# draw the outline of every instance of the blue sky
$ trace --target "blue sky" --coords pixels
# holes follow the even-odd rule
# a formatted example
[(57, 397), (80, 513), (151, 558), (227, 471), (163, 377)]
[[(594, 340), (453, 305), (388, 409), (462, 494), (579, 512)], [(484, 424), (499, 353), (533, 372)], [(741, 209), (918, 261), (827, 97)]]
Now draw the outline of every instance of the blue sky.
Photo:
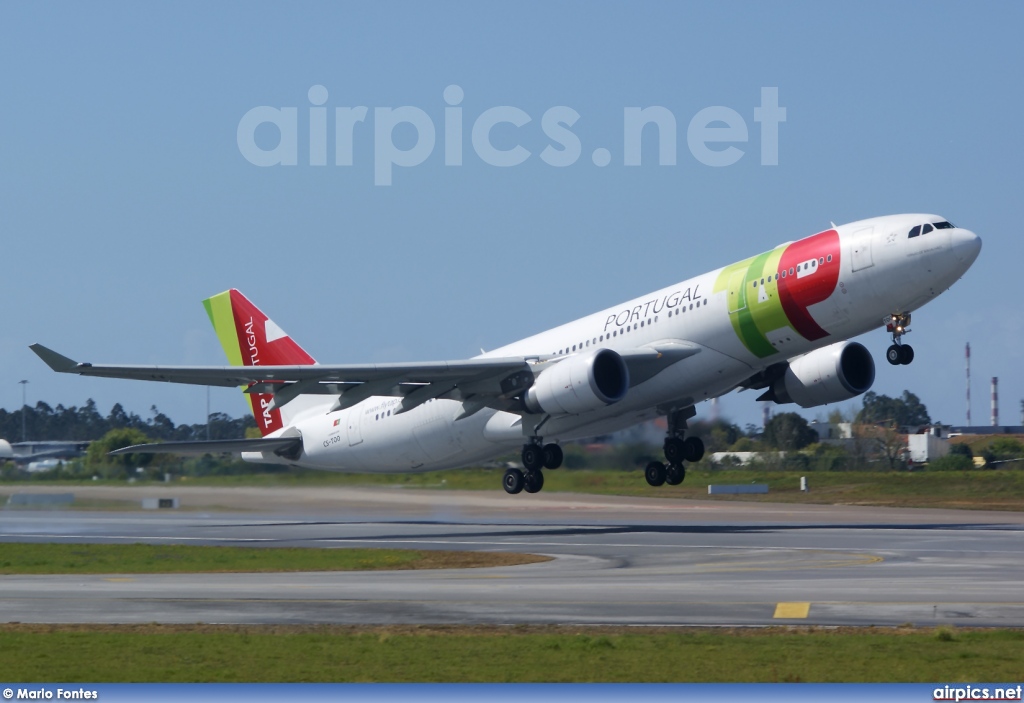
[[(203, 420), (205, 389), (56, 376), (26, 348), (38, 341), (79, 359), (115, 363), (220, 364), (224, 359), (199, 301), (238, 286), (320, 361), (333, 363), (463, 358), (838, 223), (895, 212), (935, 212), (982, 235), (985, 247), (973, 269), (949, 293), (914, 315), (915, 364), (891, 369), (882, 357), (888, 342), (882, 330), (863, 339), (878, 361), (877, 393), (917, 392), (937, 420), (964, 421), (963, 346), (972, 341), (975, 421), (988, 419), (988, 378), (1000, 376), (1002, 423), (1017, 423), (1024, 390), (1024, 325), (1020, 314), (1022, 94), (1024, 4), (882, 3), (835, 6), (817, 3), (300, 3), (48, 4), (8, 2), (0, 5), (0, 220), (3, 248), (0, 406), (15, 410), (26, 378), (29, 400), (79, 406), (92, 396), (104, 413), (118, 400), (145, 417), (153, 404), (180, 423)], [(374, 185), (374, 108), (422, 109), (436, 127), (437, 143), (421, 165), (394, 168), (392, 186)], [(240, 119), (255, 106), (296, 107), (298, 165), (259, 167), (244, 159), (236, 138)], [(739, 162), (720, 169), (702, 164), (687, 148), (687, 124), (701, 110), (716, 105), (736, 111), (750, 131)], [(662, 105), (677, 118), (677, 164), (659, 166), (656, 142), (645, 134), (642, 166), (623, 166), (623, 109)], [(494, 128), (495, 147), (524, 146), (531, 155), (518, 167), (496, 168), (474, 154), (469, 131), (479, 115), (496, 106), (517, 106), (531, 122)], [(575, 109), (582, 156), (570, 166), (550, 167), (539, 155), (548, 143), (541, 116), (555, 105)], [(764, 87), (776, 87), (787, 120), (779, 127), (778, 166), (763, 166), (755, 113)], [(309, 166), (309, 89), (324, 86), (331, 133), (328, 166)], [(444, 166), (445, 87), (462, 87), (463, 165)], [(367, 106), (370, 116), (354, 130), (352, 166), (334, 165), (333, 108)], [(752, 393), (724, 398), (722, 412), (742, 425), (761, 417)], [(238, 415), (246, 410), (239, 392), (215, 389), (212, 409)], [(412, 148), (417, 133), (407, 124), (392, 132), (398, 148)], [(590, 157), (597, 147), (609, 150), (611, 164), (598, 168)], [(266, 129), (254, 138), (269, 149)]]

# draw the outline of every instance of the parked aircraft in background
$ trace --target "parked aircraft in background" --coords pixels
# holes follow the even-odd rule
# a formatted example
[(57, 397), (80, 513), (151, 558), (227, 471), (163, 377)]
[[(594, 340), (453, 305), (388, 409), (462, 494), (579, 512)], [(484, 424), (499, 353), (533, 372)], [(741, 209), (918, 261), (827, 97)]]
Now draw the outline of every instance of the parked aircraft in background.
[(0, 439), (0, 460), (10, 460), (21, 466), (26, 467), (29, 471), (38, 470), (43, 470), (55, 467), (58, 462), (84, 456), (90, 441), (28, 441), (13, 443)]
[(907, 214), (865, 220), (839, 226), (665, 288), (467, 360), (392, 364), (320, 365), (236, 289), (206, 299), (205, 307), (232, 366), (189, 367), (96, 365), (76, 362), (38, 344), (31, 347), (54, 371), (83, 375), (245, 388), (263, 439), (168, 443), (125, 448), (120, 452), (240, 452), (245, 460), (351, 472), (409, 472), (465, 466), (493, 458), (520, 444), (523, 469), (509, 468), (502, 479), (507, 493), (538, 492), (544, 485), (543, 469), (556, 469), (562, 462), (561, 442), (615, 431), (663, 415), (669, 420), (663, 461), (649, 462), (644, 473), (649, 485), (678, 484), (685, 478), (685, 462), (699, 460), (705, 452), (700, 438), (685, 434), (696, 404), (739, 388), (763, 390), (759, 398), (809, 408), (854, 397), (870, 389), (876, 371), (869, 351), (851, 338), (884, 325), (893, 339), (886, 356), (890, 364), (910, 364), (915, 352), (902, 339), (908, 333), (911, 314), (949, 288), (973, 263), (981, 250), (980, 237), (935, 215)]

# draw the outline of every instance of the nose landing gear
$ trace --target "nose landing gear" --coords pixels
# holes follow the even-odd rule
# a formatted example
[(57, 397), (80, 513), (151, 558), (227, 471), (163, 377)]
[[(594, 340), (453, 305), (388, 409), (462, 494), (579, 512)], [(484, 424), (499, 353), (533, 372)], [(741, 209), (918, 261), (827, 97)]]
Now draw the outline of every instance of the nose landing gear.
[(893, 365), (908, 365), (914, 360), (914, 350), (910, 345), (901, 343), (902, 336), (910, 331), (911, 313), (896, 313), (885, 318), (886, 330), (892, 334), (893, 344), (887, 349), (886, 356), (887, 361)]

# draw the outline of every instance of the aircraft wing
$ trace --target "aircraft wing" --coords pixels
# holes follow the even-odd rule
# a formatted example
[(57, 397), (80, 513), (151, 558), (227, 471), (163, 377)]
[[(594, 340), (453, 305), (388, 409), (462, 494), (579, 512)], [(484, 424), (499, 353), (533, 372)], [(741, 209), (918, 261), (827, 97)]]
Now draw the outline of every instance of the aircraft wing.
[(335, 410), (348, 407), (373, 395), (391, 395), (404, 397), (401, 411), (406, 411), (430, 399), (443, 396), (454, 397), (483, 396), (498, 404), (522, 392), (533, 380), (531, 362), (524, 358), (491, 358), (432, 362), (347, 365), (245, 366), (167, 366), (109, 365), (78, 362), (39, 344), (30, 347), (53, 371), (89, 376), (226, 387), (247, 386), (246, 393), (268, 393), (274, 395), (274, 406), (279, 407), (303, 394), (339, 395)]
[(272, 452), (283, 455), (301, 443), (301, 436), (268, 438), (170, 442), (134, 445), (112, 451), (109, 455), (119, 455), (135, 453), (152, 454), (162, 453), (175, 454), (235, 453), (242, 452)]
[(463, 380), (500, 373), (511, 373), (529, 370), (529, 364), (524, 358), (503, 358), (429, 362), (345, 365), (249, 366), (185, 366), (103, 365), (75, 361), (39, 344), (29, 346), (54, 371), (88, 376), (169, 382), (186, 384), (233, 387), (256, 383), (315, 381), (343, 383), (365, 383), (384, 380), (419, 383), (431, 383), (454, 379)]
[[(433, 398), (473, 399), (473, 411), (485, 407), (516, 412), (514, 399), (532, 384), (536, 373), (550, 363), (559, 363), (565, 359), (531, 357), (481, 358), (453, 361), (356, 365), (176, 366), (110, 365), (78, 362), (39, 344), (30, 347), (53, 371), (89, 376), (226, 387), (246, 386), (246, 393), (273, 394), (272, 407), (280, 407), (301, 395), (332, 395), (338, 398), (332, 410), (344, 409), (375, 395), (403, 397), (398, 413), (408, 411)], [(620, 353), (630, 372), (631, 385), (638, 385), (670, 365), (701, 351), (698, 345), (681, 341), (668, 341)]]

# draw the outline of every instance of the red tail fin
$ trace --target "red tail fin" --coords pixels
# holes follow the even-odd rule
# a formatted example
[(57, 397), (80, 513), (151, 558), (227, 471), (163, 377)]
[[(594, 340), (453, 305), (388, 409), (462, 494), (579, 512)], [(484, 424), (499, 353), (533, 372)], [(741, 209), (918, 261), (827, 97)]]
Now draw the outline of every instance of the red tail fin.
[[(204, 300), (204, 305), (230, 363), (237, 366), (312, 365), (317, 363), (276, 324), (235, 288)], [(272, 398), (271, 394), (247, 394), (258, 426), (262, 434), (266, 435), (284, 427), (280, 409), (268, 409)]]

